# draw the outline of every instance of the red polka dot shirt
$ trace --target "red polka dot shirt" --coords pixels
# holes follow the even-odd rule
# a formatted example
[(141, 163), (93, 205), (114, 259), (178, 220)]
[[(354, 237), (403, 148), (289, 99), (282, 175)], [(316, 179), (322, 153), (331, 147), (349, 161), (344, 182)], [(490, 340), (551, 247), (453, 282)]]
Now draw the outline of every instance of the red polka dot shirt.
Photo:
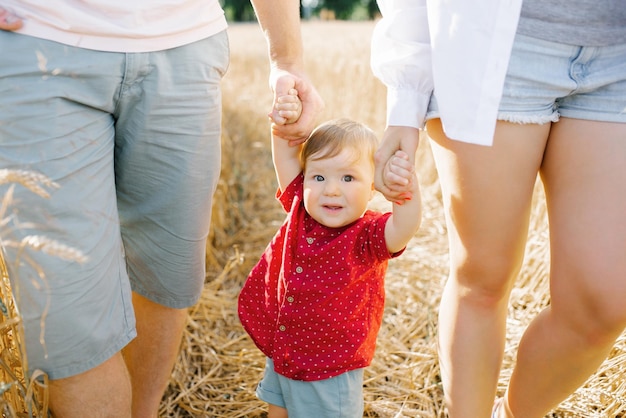
[(277, 197), (289, 215), (265, 250), (261, 258), (252, 270), (239, 296), (238, 311), (242, 325), (260, 350), (274, 361), (275, 372), (291, 379), (309, 381), (325, 379), (359, 368), (368, 366), (373, 358), (377, 334), (381, 324), (384, 306), (384, 277), (389, 259), (402, 253), (389, 254), (384, 237), (385, 224), (390, 215), (368, 210), (363, 217), (351, 224), (340, 228), (329, 228), (318, 223), (305, 212), (303, 201), (303, 178), (301, 174), (281, 193), (277, 191)]

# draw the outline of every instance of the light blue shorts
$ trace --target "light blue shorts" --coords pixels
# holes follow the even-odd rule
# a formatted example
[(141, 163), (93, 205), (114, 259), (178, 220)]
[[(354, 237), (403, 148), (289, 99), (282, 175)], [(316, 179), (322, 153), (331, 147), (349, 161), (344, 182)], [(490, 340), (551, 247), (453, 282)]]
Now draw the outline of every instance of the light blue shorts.
[[(560, 117), (609, 122), (626, 122), (626, 44), (600, 47), (581, 47), (546, 41), (518, 34), (514, 42), (497, 119), (519, 123), (544, 123), (557, 121)], [(432, 119), (438, 117), (436, 98), (432, 97), (426, 119)]]
[[(136, 336), (130, 289), (169, 308), (185, 308), (198, 301), (205, 278), (205, 251), (214, 192), (220, 169), (221, 92), (219, 83), (228, 66), (228, 40), (225, 32), (189, 45), (160, 52), (125, 54), (87, 50), (18, 34), (0, 31), (0, 169), (35, 171), (44, 174), (59, 185), (46, 200), (17, 185), (9, 208), (10, 224), (3, 229), (3, 241), (18, 241), (35, 234), (82, 251), (87, 257), (86, 263), (77, 263), (37, 251), (18, 252), (12, 247), (7, 248), (7, 260), (24, 323), (29, 370), (42, 369), (54, 380), (87, 371), (111, 357)], [(8, 189), (5, 184), (0, 191), (4, 195)]]
[(256, 390), (257, 395), (262, 401), (287, 409), (289, 418), (362, 418), (364, 410), (363, 391), (363, 369), (358, 369), (347, 372), (332, 378), (315, 381), (300, 381), (287, 378), (275, 372), (273, 361), (267, 357), (264, 375)]

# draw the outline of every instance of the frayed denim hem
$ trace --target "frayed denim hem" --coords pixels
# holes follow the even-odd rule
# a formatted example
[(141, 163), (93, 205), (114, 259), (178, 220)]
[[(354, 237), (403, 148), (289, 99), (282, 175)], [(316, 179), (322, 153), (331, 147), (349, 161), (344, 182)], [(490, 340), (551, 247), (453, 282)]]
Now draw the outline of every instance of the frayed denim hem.
[(498, 115), (498, 120), (514, 123), (521, 124), (540, 124), (540, 125), (552, 122), (557, 122), (560, 116), (557, 111), (549, 115), (525, 115), (518, 112), (500, 112)]

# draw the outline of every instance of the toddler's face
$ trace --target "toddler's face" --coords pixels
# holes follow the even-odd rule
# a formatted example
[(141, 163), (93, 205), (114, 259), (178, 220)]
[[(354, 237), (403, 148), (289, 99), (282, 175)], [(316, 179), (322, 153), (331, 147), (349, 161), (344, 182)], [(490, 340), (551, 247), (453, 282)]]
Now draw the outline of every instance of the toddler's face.
[(336, 228), (350, 224), (362, 216), (366, 209), (369, 201), (373, 195), (374, 185), (374, 168), (372, 162), (364, 158), (355, 159), (354, 151), (344, 150), (335, 157), (307, 161), (304, 177), (304, 204), (307, 211), (316, 221), (326, 226)]

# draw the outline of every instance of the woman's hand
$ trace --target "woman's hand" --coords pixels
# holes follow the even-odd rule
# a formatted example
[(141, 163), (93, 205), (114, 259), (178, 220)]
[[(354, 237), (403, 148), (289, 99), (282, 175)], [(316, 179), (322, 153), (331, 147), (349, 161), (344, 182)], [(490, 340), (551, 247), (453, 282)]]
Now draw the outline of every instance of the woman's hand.
[(396, 151), (401, 150), (406, 156), (407, 162), (406, 167), (414, 167), (415, 161), (415, 155), (419, 142), (419, 130), (411, 127), (397, 126), (389, 126), (385, 131), (380, 145), (375, 155), (375, 188), (388, 200), (394, 202), (399, 203), (412, 198), (410, 191), (411, 185), (404, 173), (394, 173), (393, 170), (392, 158), (397, 157)]

